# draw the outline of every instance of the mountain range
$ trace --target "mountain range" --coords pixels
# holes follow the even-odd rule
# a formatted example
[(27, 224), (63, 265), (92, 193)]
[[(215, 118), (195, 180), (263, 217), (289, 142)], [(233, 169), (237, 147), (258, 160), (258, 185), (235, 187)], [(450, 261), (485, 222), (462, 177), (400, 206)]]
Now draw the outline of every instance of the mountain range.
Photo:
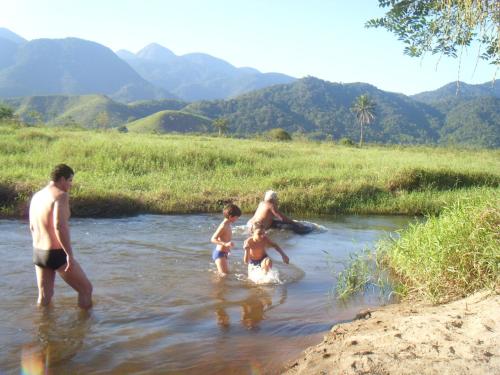
[(280, 73), (262, 73), (252, 68), (237, 68), (225, 61), (206, 54), (196, 53), (177, 56), (168, 49), (157, 44), (150, 44), (136, 54), (123, 50), (116, 53), (101, 44), (76, 38), (26, 40), (8, 29), (0, 28), (0, 97), (7, 97), (64, 94), (69, 95), (104, 94), (118, 101), (127, 102), (142, 100), (173, 98), (189, 101), (205, 99), (227, 98), (264, 87), (276, 84), (293, 82), (295, 78)]
[(252, 68), (237, 68), (225, 61), (203, 53), (192, 53), (180, 56), (176, 55), (168, 49), (158, 44), (151, 44), (140, 50), (137, 54), (124, 50), (117, 51), (117, 55), (132, 66), (141, 76), (157, 86), (170, 91), (180, 98), (189, 101), (219, 99), (234, 97), (246, 92), (277, 84), (290, 83), (297, 79), (280, 73), (262, 73)]
[(306, 134), (310, 138), (321, 139), (329, 136), (338, 139), (346, 137), (356, 140), (360, 131), (351, 108), (358, 95), (367, 94), (376, 102), (376, 119), (366, 130), (366, 142), (403, 143), (464, 144), (485, 147), (500, 147), (500, 87), (494, 81), (475, 86), (460, 82), (448, 84), (436, 90), (409, 96), (384, 91), (366, 83), (334, 83), (311, 77), (299, 79), (278, 74), (263, 74), (252, 68), (237, 68), (224, 61), (205, 54), (192, 54), (177, 56), (166, 48), (156, 44), (150, 45), (135, 54), (122, 50), (116, 54), (108, 48), (96, 43), (74, 38), (25, 40), (9, 30), (0, 28), (0, 96), (6, 104), (13, 107), (20, 118), (29, 123), (45, 122), (59, 126), (69, 124), (105, 128), (127, 125), (133, 131), (160, 133), (190, 131), (205, 132), (211, 130), (211, 121), (220, 117), (229, 119), (229, 132), (241, 135), (260, 133), (279, 127), (289, 132)]
[(39, 39), (31, 41), (15, 40), (10, 33), (11, 38), (0, 38), (0, 97), (7, 97), (60, 94), (86, 94), (97, 93), (109, 95), (117, 100), (126, 101), (145, 99), (174, 98), (175, 96), (160, 88), (156, 87), (144, 79), (133, 69), (108, 48), (96, 43), (75, 38), (57, 39)]

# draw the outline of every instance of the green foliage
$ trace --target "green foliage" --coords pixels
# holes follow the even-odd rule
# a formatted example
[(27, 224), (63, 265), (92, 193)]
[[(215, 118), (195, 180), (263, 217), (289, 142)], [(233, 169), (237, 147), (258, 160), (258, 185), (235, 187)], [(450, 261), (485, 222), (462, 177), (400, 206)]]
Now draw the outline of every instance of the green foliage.
[(406, 44), (405, 53), (411, 56), (419, 56), (427, 52), (455, 57), (460, 53), (459, 49), (470, 46), (474, 40), (484, 47), (483, 53), (479, 56), (493, 64), (500, 65), (500, 3), (495, 0), (429, 0), (407, 1), (379, 0), (379, 7), (390, 8), (383, 18), (369, 20), (366, 27), (383, 27), (395, 34), (398, 38)]
[(270, 140), (284, 141), (288, 141), (293, 140), (291, 136), (288, 132), (281, 128), (274, 128), (276, 129), (272, 129), (266, 133), (267, 138), (272, 139)]
[(10, 107), (4, 104), (0, 103), (0, 120), (9, 120), (13, 118), (14, 116), (14, 110)]
[(340, 145), (349, 146), (353, 146), (355, 145), (353, 141), (349, 138), (344, 138), (346, 137), (339, 139), (339, 143)]
[(212, 121), (212, 125), (218, 132), (219, 136), (221, 136), (227, 132), (229, 128), (229, 120), (226, 118), (221, 117)]
[(399, 239), (381, 244), (379, 251), (385, 262), (398, 276), (407, 293), (413, 297), (425, 298), (435, 302), (443, 302), (469, 294), (486, 287), (494, 289), (500, 287), (500, 208), (498, 204), (500, 197), (497, 190), (471, 200), (460, 200), (444, 210), (438, 217), (429, 217), (425, 223), (414, 224), (402, 232)]
[(457, 101), (453, 109), (448, 112), (444, 125), (440, 131), (440, 142), (444, 144), (464, 145), (481, 147), (500, 148), (500, 98), (487, 97)]

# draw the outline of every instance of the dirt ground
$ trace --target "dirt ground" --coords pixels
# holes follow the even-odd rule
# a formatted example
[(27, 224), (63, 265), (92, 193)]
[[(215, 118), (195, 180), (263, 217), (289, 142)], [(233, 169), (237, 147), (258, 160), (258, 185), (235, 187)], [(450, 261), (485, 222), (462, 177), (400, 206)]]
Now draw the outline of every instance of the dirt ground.
[(500, 375), (500, 295), (498, 291), (477, 293), (464, 299), (447, 304), (435, 306), (409, 302), (383, 307), (369, 313), (352, 322), (334, 326), (319, 345), (307, 349), (300, 358), (288, 364), (282, 373), (288, 374), (341, 375), (348, 374), (393, 375), (411, 374), (468, 375), (474, 374), (489, 375)]

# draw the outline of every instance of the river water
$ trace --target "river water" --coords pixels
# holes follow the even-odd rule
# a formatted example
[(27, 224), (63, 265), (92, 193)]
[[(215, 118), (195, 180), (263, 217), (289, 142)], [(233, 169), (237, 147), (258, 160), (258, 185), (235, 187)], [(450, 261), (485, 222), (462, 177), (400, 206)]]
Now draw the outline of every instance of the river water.
[(278, 253), (271, 249), (269, 253), (279, 274), (279, 283), (259, 285), (247, 280), (247, 269), (242, 260), (243, 254), (242, 245), (246, 235), (242, 226), (249, 217), (243, 217), (234, 225), (233, 236), (236, 246), (228, 260), (232, 274), (224, 280), (218, 279), (211, 258), (213, 246), (209, 240), (222, 218), (218, 215), (143, 215), (124, 219), (71, 219), (71, 231), (75, 255), (94, 286), (94, 308), (87, 314), (76, 308), (76, 293), (57, 276), (53, 305), (45, 309), (36, 307), (37, 290), (34, 268), (31, 262), (31, 240), (27, 223), (19, 220), (0, 220), (0, 288), (2, 295), (0, 306), (0, 373), (13, 374), (232, 374), (276, 374), (284, 363), (298, 356), (306, 347), (318, 343), (334, 323), (352, 319), (360, 309), (381, 304), (377, 293), (366, 293), (347, 303), (341, 303), (334, 298), (335, 277), (353, 252), (374, 246), (377, 241), (407, 224), (409, 219), (404, 217), (344, 216), (329, 218), (307, 219), (318, 225), (318, 230), (303, 236), (284, 231), (271, 231), (269, 236), (282, 247), (290, 258), (290, 265), (283, 264)]

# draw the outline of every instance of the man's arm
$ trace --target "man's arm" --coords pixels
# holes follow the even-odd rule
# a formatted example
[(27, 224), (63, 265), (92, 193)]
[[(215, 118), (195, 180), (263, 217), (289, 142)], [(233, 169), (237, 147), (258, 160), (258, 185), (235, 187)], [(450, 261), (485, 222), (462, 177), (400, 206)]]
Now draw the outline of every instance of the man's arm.
[(62, 193), (55, 201), (53, 211), (53, 215), (55, 234), (67, 256), (67, 264), (65, 270), (66, 273), (71, 268), (73, 259), (74, 259), (71, 244), (70, 238), (69, 223), (69, 195), (66, 193)]
[(294, 223), (294, 221), (290, 219), (278, 210), (275, 204), (272, 204), (271, 206), (271, 210), (272, 214), (280, 220), (285, 223)]

